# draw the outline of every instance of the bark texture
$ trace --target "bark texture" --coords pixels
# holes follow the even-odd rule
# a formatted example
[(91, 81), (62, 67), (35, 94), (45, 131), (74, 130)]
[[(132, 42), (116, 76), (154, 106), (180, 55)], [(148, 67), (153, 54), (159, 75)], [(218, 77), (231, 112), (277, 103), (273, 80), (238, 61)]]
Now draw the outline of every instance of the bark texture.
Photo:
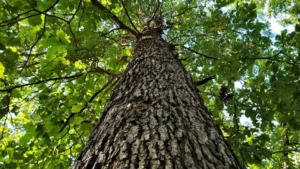
[(213, 122), (199, 95), (195, 86), (183, 66), (170, 49), (170, 45), (159, 37), (151, 37), (141, 40), (138, 44), (133, 55), (133, 59), (128, 65), (123, 75), (120, 79), (110, 98), (85, 147), (73, 166), (73, 169), (174, 169), (236, 169), (241, 168), (230, 147), (226, 144), (222, 134)]

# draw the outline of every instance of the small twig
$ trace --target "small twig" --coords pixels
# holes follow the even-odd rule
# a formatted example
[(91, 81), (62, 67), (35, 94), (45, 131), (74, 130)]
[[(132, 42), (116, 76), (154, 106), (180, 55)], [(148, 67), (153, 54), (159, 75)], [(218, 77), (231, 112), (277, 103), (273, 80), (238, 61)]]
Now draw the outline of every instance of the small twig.
[(31, 53), (32, 54), (29, 53), (23, 52), (19, 54), (22, 56), (40, 56), (46, 54), (46, 52), (42, 52), (33, 54)]
[(78, 48), (78, 42), (74, 33), (71, 26), (71, 23), (75, 16), (79, 10), (81, 6), (83, 0), (80, 0), (79, 4), (78, 5), (76, 10), (68, 22), (69, 29), (74, 41), (76, 49)]
[(299, 148), (295, 148), (295, 149), (284, 150), (280, 150), (272, 152), (271, 151), (272, 154), (281, 153), (295, 152), (300, 152), (300, 149)]
[(138, 17), (138, 22), (141, 26), (142, 24), (142, 20), (141, 22), (140, 15), (136, 12), (134, 11), (129, 9), (130, 12), (133, 13), (136, 17), (137, 19)]
[(234, 116), (234, 121), (236, 129), (236, 133), (239, 133), (239, 125), (237, 115), (237, 106), (238, 105), (234, 104), (234, 114), (233, 118)]
[(214, 57), (208, 56), (204, 54), (198, 52), (190, 48), (184, 46), (180, 46), (183, 47), (185, 49), (186, 49), (194, 53), (206, 58), (214, 60), (219, 60), (219, 59)]
[(115, 28), (113, 29), (112, 29), (109, 31), (105, 33), (103, 33), (99, 36), (102, 37), (103, 37), (115, 31), (121, 29), (119, 28)]
[[(83, 15), (85, 11), (85, 1), (82, 1), (82, 12), (78, 22), (78, 28), (82, 27), (81, 26), (80, 24), (83, 17)], [(79, 29), (76, 30), (79, 31)]]
[(29, 53), (27, 57), (27, 60), (26, 60), (24, 65), (20, 72), (22, 72), (25, 67), (26, 67), (28, 62), (29, 62), (31, 54), (33, 49), (39, 41), (40, 41), (46, 30), (46, 14), (44, 17), (44, 22), (43, 31), (42, 32), (31, 47), (29, 51)]
[(113, 82), (112, 81), (115, 79), (113, 78), (111, 79), (99, 90), (95, 93), (94, 94), (89, 100), (88, 103), (90, 103), (95, 99), (97, 95), (101, 93), (104, 89), (106, 89), (109, 84)]
[(102, 68), (98, 67), (96, 67), (96, 68), (89, 71), (89, 72), (93, 72), (104, 73), (113, 77), (117, 77), (121, 74), (120, 73), (116, 74), (110, 72)]
[(43, 12), (47, 12), (53, 8), (54, 8), (54, 7), (59, 1), (60, 0), (55, 0), (57, 1), (53, 3), (52, 6), (51, 6), (47, 9)]
[(270, 60), (276, 62), (283, 62), (293, 66), (298, 67), (297, 65), (300, 65), (300, 63), (292, 63), (287, 61), (281, 60), (277, 58), (278, 55), (283, 54), (282, 51), (279, 51), (279, 52), (273, 55), (274, 56), (266, 57), (254, 57), (256, 56), (242, 58), (238, 60)]
[[(182, 12), (175, 15), (170, 16), (173, 18), (174, 18), (182, 15), (186, 13), (186, 12), (196, 8), (198, 8), (198, 6), (194, 6), (192, 7), (186, 7), (186, 9), (182, 11)], [(187, 4), (186, 6), (188, 6)]]
[(0, 140), (4, 138), (4, 132), (6, 125), (7, 119), (8, 121), (8, 116), (6, 115), (3, 126), (1, 133), (1, 135)]
[(83, 75), (83, 73), (79, 73), (81, 74), (77, 74), (72, 76), (59, 77), (46, 79), (45, 80), (41, 80), (31, 83), (24, 84), (11, 87), (7, 89), (0, 89), (0, 92), (8, 92), (18, 88), (22, 88), (22, 87), (34, 85), (43, 83), (51, 81), (62, 80), (66, 79), (75, 78), (79, 77)]
[(80, 0), (80, 1), (77, 7), (75, 13), (74, 11), (74, 15), (73, 13), (72, 16), (69, 21), (70, 23), (72, 21), (79, 10), (81, 6), (83, 0)]
[(49, 17), (55, 18), (63, 21), (67, 23), (69, 22), (69, 21), (65, 19), (55, 15), (51, 15), (44, 12), (38, 11), (42, 13), (40, 14), (43, 14)]
[(10, 102), (11, 91), (8, 91), (6, 96), (3, 97), (7, 97), (7, 99), (6, 103), (2, 103), (7, 105), (6, 106), (4, 109), (5, 109), (5, 115), (3, 116), (6, 116), (5, 119), (3, 127), (1, 134), (0, 140), (1, 139), (4, 137), (4, 132), (8, 118), (7, 112), (8, 113), (10, 110), (10, 106), (9, 108)]
[(65, 134), (58, 139), (58, 141), (64, 138), (68, 133), (70, 129), (70, 127), (67, 129), (69, 129)]

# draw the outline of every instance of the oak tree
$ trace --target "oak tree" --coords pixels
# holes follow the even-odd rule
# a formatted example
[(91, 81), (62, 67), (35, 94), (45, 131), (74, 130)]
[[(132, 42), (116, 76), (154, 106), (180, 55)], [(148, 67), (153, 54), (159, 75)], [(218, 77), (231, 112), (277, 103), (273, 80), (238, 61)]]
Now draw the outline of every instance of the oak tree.
[(250, 168), (299, 168), (299, 112), (300, 96), (299, 19), (300, 2), (294, 0), (286, 2), (276, 1), (236, 1), (232, 0), (200, 1), (190, 0), (186, 1), (94, 0), (52, 0), (48, 1), (36, 0), (12, 0), (0, 2), (0, 127), (0, 168), (101, 168), (242, 168), (246, 166)]

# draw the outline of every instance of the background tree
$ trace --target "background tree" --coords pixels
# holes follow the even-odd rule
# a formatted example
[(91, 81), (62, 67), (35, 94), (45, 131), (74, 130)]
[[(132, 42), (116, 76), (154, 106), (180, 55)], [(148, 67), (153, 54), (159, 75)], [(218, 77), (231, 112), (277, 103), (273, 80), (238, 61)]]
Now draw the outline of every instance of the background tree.
[[(143, 30), (143, 14), (151, 19), (155, 12), (161, 13), (165, 21), (171, 21), (172, 28), (163, 33), (163, 38), (174, 44), (181, 61), (196, 83), (200, 84), (208, 77), (215, 77), (198, 87), (208, 109), (212, 112), (212, 116), (223, 132), (225, 137), (243, 163), (251, 168), (280, 168), (284, 167), (299, 168), (299, 104), (300, 100), (299, 85), (299, 47), (299, 14), (300, 4), (297, 0), (287, 2), (275, 1), (203, 1), (199, 2), (191, 0), (186, 2), (168, 1), (161, 2), (161, 8), (157, 8), (157, 2), (131, 1), (101, 1), (102, 5), (112, 13), (98, 9), (91, 2), (82, 0), (77, 1), (65, 0), (40, 1), (34, 0), (23, 1), (19, 0), (1, 1), (0, 24), (0, 95), (1, 99), (0, 114), (1, 121), (0, 132), (0, 168), (68, 168), (77, 156), (88, 138), (95, 122), (100, 116), (101, 111), (117, 79), (122, 73), (132, 54), (135, 39), (128, 30)], [(268, 22), (276, 17), (279, 23), (276, 30)], [(120, 22), (128, 27), (120, 27)]]

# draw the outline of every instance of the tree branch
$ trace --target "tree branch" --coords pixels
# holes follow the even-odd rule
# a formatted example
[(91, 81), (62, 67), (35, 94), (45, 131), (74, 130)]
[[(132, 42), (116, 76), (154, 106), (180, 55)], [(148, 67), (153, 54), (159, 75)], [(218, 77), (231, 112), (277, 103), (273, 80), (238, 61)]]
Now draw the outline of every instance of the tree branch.
[(294, 152), (300, 152), (300, 149), (296, 148), (294, 149), (284, 150), (280, 150), (272, 152), (272, 154), (281, 153)]
[(215, 79), (215, 76), (210, 76), (202, 80), (198, 81), (194, 83), (196, 86), (199, 86), (204, 84), (213, 79)]
[(46, 54), (46, 52), (43, 52), (32, 54), (24, 52), (20, 53), (21, 56), (40, 56)]
[(151, 23), (154, 19), (156, 16), (157, 11), (160, 9), (160, 4), (159, 0), (157, 0), (157, 5), (153, 13), (153, 15), (150, 20), (149, 20), (147, 24)]
[[(13, 86), (9, 88), (5, 89), (0, 89), (0, 92), (8, 92), (18, 88), (21, 88), (27, 86), (35, 85), (51, 81), (62, 80), (75, 78), (85, 75), (84, 73), (80, 73), (78, 74), (77, 74), (70, 76), (59, 77), (46, 79), (45, 80), (41, 80), (31, 83), (24, 84), (20, 85)], [(114, 74), (106, 70), (101, 68), (96, 68), (98, 69), (88, 71), (88, 73), (98, 72), (100, 73), (104, 73), (109, 75), (113, 77), (117, 77), (119, 76), (118, 74)]]
[(128, 12), (123, 0), (121, 0), (121, 3), (125, 11), (125, 13), (130, 23), (136, 31), (137, 32), (139, 33), (138, 29), (136, 28), (131, 19)]
[(214, 60), (219, 60), (219, 59), (214, 57), (208, 56), (204, 54), (198, 52), (190, 48), (186, 47), (182, 45), (181, 47), (188, 50), (189, 51), (190, 51), (203, 57)]
[(78, 41), (71, 27), (71, 23), (72, 21), (75, 17), (75, 16), (79, 10), (81, 6), (83, 0), (80, 0), (80, 1), (76, 9), (76, 10), (68, 22), (69, 29), (74, 41), (75, 47), (78, 48)]
[(89, 72), (93, 72), (104, 73), (113, 77), (117, 77), (120, 76), (121, 73), (115, 74), (108, 71), (102, 68), (98, 67), (97, 67), (94, 69), (89, 71)]
[(21, 70), (22, 73), (22, 70), (26, 67), (28, 63), (33, 49), (39, 41), (40, 41), (46, 30), (46, 14), (44, 17), (44, 23), (42, 32), (31, 47), (30, 48), (29, 53), (27, 57), (27, 59), (22, 69)]
[(121, 29), (122, 29), (132, 34), (136, 37), (140, 36), (139, 35), (138, 33), (127, 26), (115, 15), (109, 10), (106, 8), (100, 3), (96, 0), (91, 0), (92, 4), (98, 8), (100, 10), (108, 15), (109, 15), (109, 16), (120, 28)]
[(68, 125), (70, 120), (73, 118), (75, 114), (81, 114), (88, 106), (88, 104), (92, 102), (96, 97), (99, 94), (108, 87), (109, 84), (113, 82), (114, 78), (111, 79), (99, 90), (95, 93), (93, 95), (89, 100), (90, 101), (86, 102), (84, 107), (80, 109), (82, 110), (79, 111), (79, 113), (75, 112), (77, 113), (73, 113), (73, 111), (68, 117), (66, 120), (66, 121), (63, 125), (59, 131), (60, 132), (62, 132), (67, 125)]
[(114, 28), (109, 31), (105, 33), (102, 33), (101, 31), (100, 37), (103, 37), (115, 31), (121, 29), (119, 28)]
[[(0, 22), (0, 27), (9, 26), (7, 25), (14, 24), (16, 22), (29, 18), (35, 16), (40, 15), (41, 13), (46, 14), (46, 12), (47, 12), (53, 8), (55, 7), (55, 6), (59, 1), (60, 0), (56, 0), (56, 2), (55, 2), (48, 8), (46, 10), (42, 12), (35, 9), (32, 9), (20, 14), (19, 14), (15, 17), (9, 20), (4, 21)], [(23, 15), (28, 14), (33, 11), (35, 11), (39, 12), (39, 13), (30, 15), (26, 17), (23, 18), (19, 18)], [(7, 23), (3, 25), (2, 25), (3, 23)]]
[(31, 83), (24, 84), (11, 87), (7, 89), (0, 89), (0, 92), (8, 92), (18, 88), (21, 88), (27, 86), (35, 85), (51, 81), (61, 80), (75, 78), (79, 77), (83, 75), (83, 73), (79, 73), (81, 74), (77, 74), (72, 76), (59, 77), (46, 79), (45, 80), (41, 80)]
[(281, 52), (283, 51), (279, 51), (279, 52), (273, 55), (274, 56), (266, 57), (254, 57), (256, 56), (247, 57), (239, 59), (240, 60), (270, 60), (276, 62), (281, 62), (286, 63), (293, 66), (298, 67), (297, 65), (299, 65), (300, 63), (293, 63), (283, 60), (278, 59), (277, 56), (281, 54), (285, 54)]

